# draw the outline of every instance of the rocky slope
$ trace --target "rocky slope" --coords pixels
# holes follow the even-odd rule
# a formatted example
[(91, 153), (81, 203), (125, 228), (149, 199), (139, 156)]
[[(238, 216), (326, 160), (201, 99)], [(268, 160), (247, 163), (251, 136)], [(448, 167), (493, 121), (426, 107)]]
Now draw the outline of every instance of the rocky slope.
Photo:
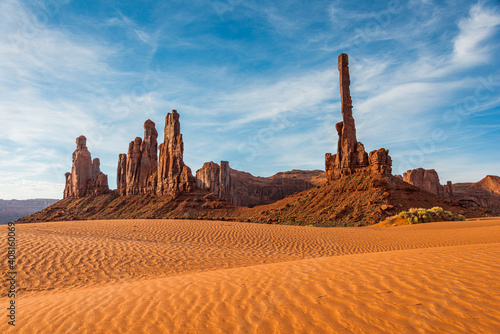
[(483, 216), (489, 213), (482, 209), (470, 209), (458, 202), (436, 196), (411, 185), (393, 176), (353, 174), (336, 180), (330, 181), (307, 191), (286, 198), (270, 205), (258, 207), (259, 211), (251, 212), (252, 221), (268, 223), (323, 226), (361, 226), (376, 223), (396, 213), (416, 207), (428, 208), (439, 206), (458, 214), (463, 214), (467, 217)]
[(37, 213), (19, 220), (18, 223), (26, 223), (46, 221), (59, 221), (97, 219), (164, 218), (229, 220), (276, 224), (327, 226), (359, 226), (370, 225), (396, 213), (414, 207), (430, 208), (434, 206), (440, 206), (455, 213), (463, 214), (468, 217), (483, 216), (488, 214), (484, 210), (467, 208), (460, 203), (433, 195), (392, 176), (354, 174), (339, 179), (326, 182), (311, 189), (290, 196), (271, 204), (253, 207), (236, 207), (206, 190), (198, 189), (173, 196), (138, 195), (120, 196), (117, 192), (96, 196), (90, 196), (78, 199), (64, 199)]

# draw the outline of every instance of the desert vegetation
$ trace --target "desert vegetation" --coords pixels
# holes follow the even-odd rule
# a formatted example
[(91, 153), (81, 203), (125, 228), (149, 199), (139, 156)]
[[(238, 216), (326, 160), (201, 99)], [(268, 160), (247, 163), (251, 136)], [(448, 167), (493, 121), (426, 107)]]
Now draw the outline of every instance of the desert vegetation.
[(390, 224), (395, 224), (398, 220), (401, 222), (403, 221), (409, 224), (417, 224), (430, 222), (445, 221), (464, 221), (465, 217), (461, 214), (455, 214), (449, 211), (437, 206), (430, 209), (418, 208), (411, 208), (407, 211), (403, 211), (393, 216), (389, 217), (386, 221)]

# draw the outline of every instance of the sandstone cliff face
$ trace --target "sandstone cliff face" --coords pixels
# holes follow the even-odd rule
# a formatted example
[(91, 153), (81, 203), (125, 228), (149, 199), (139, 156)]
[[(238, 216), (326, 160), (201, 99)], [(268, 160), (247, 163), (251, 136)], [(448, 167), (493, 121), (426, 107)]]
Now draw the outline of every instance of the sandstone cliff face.
[(141, 153), (141, 148), (142, 140), (140, 137), (136, 137), (134, 141), (130, 142), (127, 155), (126, 174), (126, 181), (127, 187), (126, 194), (139, 194), (141, 189), (140, 188), (139, 180)]
[(257, 177), (245, 172), (230, 169), (231, 180), (230, 203), (237, 206), (246, 206), (250, 207), (273, 203), (290, 195), (310, 189), (326, 181), (324, 177), (324, 172), (318, 170), (314, 171), (305, 171), (293, 170), (289, 172), (278, 173), (270, 177)]
[(64, 198), (80, 198), (89, 195), (100, 195), (109, 192), (107, 180), (107, 176), (100, 171), (100, 162), (98, 158), (92, 160), (91, 155), (86, 145), (86, 139), (83, 135), (76, 139), (76, 149), (73, 154), (72, 172), (65, 174), (66, 182), (64, 192)]
[(416, 168), (418, 169), (409, 170), (403, 174), (403, 180), (408, 183), (427, 191), (444, 198), (444, 187), (440, 183), (439, 177), (437, 173), (434, 169), (426, 170), (422, 168)]
[(159, 148), (160, 152), (159, 161), (157, 194), (161, 195), (172, 194), (183, 192), (191, 192), (195, 187), (195, 180), (189, 167), (184, 164), (183, 159), (183, 149), (184, 151), (182, 136), (180, 129), (179, 115), (175, 109), (171, 113), (167, 114), (165, 122), (164, 137), (164, 141)]
[(350, 94), (350, 80), (347, 54), (341, 54), (338, 60), (340, 79), (341, 106), (343, 121), (336, 124), (336, 128), (339, 138), (337, 146), (337, 154), (327, 153), (325, 157), (325, 171), (328, 180), (333, 180), (356, 173), (374, 174), (381, 175), (391, 175), (392, 169), (392, 161), (389, 155), (389, 151), (384, 149), (380, 149), (367, 154), (363, 144), (357, 141), (355, 123), (352, 113), (352, 102)]
[(202, 189), (206, 189), (214, 193), (218, 197), (226, 200), (236, 206), (254, 206), (272, 203), (289, 195), (309, 189), (326, 181), (322, 171), (300, 171), (294, 170), (290, 172), (278, 173), (268, 178), (262, 177), (256, 177), (248, 173), (236, 170), (230, 168), (228, 161), (221, 161), (221, 165), (211, 162), (205, 163), (202, 168), (196, 172), (196, 183), (198, 188)]
[(232, 196), (231, 191), (231, 174), (230, 170), (229, 163), (228, 161), (221, 161), (219, 177), (219, 197), (229, 202), (230, 202), (231, 196)]
[(206, 189), (211, 191), (218, 195), (219, 195), (219, 186), (220, 170), (220, 166), (213, 162), (205, 162), (202, 168), (196, 171), (196, 186), (201, 189)]

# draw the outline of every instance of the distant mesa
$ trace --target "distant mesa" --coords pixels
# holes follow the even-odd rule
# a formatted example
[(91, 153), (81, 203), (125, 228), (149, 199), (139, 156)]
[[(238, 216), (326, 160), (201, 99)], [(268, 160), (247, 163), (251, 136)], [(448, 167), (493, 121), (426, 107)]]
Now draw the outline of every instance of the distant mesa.
[(362, 143), (357, 141), (355, 123), (352, 112), (353, 107), (350, 92), (350, 80), (347, 54), (340, 54), (338, 60), (338, 67), (340, 74), (340, 83), (341, 109), (343, 121), (336, 124), (336, 128), (339, 137), (337, 148), (337, 154), (327, 153), (325, 157), (325, 166), (326, 176), (328, 180), (335, 180), (344, 176), (361, 173), (365, 174), (392, 175), (392, 161), (388, 150), (382, 148), (378, 150), (372, 151), (368, 156)]
[(89, 195), (101, 195), (109, 192), (107, 177), (105, 174), (100, 171), (100, 162), (98, 158), (92, 160), (91, 155), (86, 145), (86, 137), (81, 136), (76, 139), (76, 149), (73, 154), (72, 172), (64, 174), (66, 181), (63, 198), (80, 198)]
[(58, 201), (57, 199), (40, 199), (18, 200), (6, 200), (0, 199), (0, 224), (6, 224), (15, 221), (20, 218), (24, 217), (42, 210)]

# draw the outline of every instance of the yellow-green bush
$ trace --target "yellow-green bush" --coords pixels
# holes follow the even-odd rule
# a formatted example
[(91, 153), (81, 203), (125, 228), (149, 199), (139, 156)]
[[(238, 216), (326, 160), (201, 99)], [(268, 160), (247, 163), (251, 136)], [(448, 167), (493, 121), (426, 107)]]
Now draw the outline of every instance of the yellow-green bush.
[(416, 224), (437, 221), (464, 221), (465, 219), (464, 215), (458, 214), (456, 215), (449, 211), (445, 211), (442, 207), (434, 207), (430, 209), (416, 208), (411, 208), (407, 211), (401, 212), (392, 217), (388, 218), (389, 222), (393, 221), (398, 218), (404, 219), (410, 224)]

